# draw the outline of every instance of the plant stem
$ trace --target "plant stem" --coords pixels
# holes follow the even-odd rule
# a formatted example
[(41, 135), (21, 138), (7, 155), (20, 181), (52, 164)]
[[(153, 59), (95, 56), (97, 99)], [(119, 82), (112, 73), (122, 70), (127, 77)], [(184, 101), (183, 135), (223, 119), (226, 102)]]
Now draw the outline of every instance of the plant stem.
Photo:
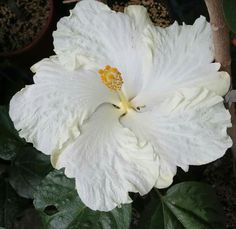
[(230, 49), (229, 34), (229, 30), (224, 19), (222, 4), (222, 0), (205, 0), (206, 5), (209, 13), (211, 26), (212, 26), (213, 34), (213, 39), (215, 50), (215, 61), (221, 63), (221, 70), (227, 71), (230, 75), (231, 71), (231, 62)]
[(163, 196), (162, 195), (158, 189), (156, 187), (155, 190), (160, 199), (162, 199)]
[[(221, 70), (225, 71), (231, 74), (231, 64), (230, 47), (229, 30), (227, 26), (224, 18), (223, 11), (222, 0), (205, 0), (206, 5), (209, 13), (211, 26), (212, 26), (213, 35), (213, 39), (215, 51), (215, 61), (220, 63), (221, 65)], [(234, 159), (236, 159), (236, 119), (235, 106), (231, 106), (229, 110), (231, 114), (233, 127), (229, 129), (229, 133), (233, 141), (232, 151), (233, 153)]]

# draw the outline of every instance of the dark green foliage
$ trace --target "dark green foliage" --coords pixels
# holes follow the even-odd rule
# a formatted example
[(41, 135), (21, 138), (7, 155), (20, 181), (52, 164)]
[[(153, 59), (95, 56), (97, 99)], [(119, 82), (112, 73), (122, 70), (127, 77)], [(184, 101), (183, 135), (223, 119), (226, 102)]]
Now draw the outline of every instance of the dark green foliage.
[(11, 160), (15, 155), (16, 157), (16, 152), (18, 149), (18, 148), (23, 146), (26, 144), (24, 140), (20, 138), (19, 137), (17, 132), (14, 128), (13, 124), (8, 114), (8, 110), (6, 107), (2, 106), (0, 106), (0, 158), (6, 160)]
[(225, 220), (223, 214), (222, 208), (219, 203), (213, 189), (208, 185), (202, 183), (196, 182), (183, 182), (173, 186), (168, 190), (164, 196), (163, 196), (157, 191), (158, 194), (154, 196), (150, 202), (147, 206), (142, 217), (140, 224), (140, 228), (146, 228), (153, 229), (155, 228), (162, 229), (225, 229)]
[(131, 205), (124, 205), (120, 208), (117, 208), (109, 212), (92, 211), (82, 203), (75, 189), (75, 184), (73, 179), (69, 179), (64, 175), (62, 171), (54, 171), (49, 173), (42, 183), (38, 188), (38, 190), (35, 194), (34, 204), (36, 209), (40, 210), (43, 221), (44, 228), (51, 229), (75, 229), (79, 228), (84, 229), (84, 228), (93, 229), (128, 229), (130, 224), (131, 218)]
[(41, 181), (52, 168), (50, 162), (49, 157), (36, 150), (32, 145), (25, 142), (25, 140), (19, 137), (8, 114), (8, 109), (4, 106), (0, 106), (0, 226), (1, 226), (7, 229), (11, 229), (26, 208), (30, 207), (30, 200), (24, 198), (33, 198), (33, 193)]
[(236, 1), (234, 0), (223, 0), (223, 8), (226, 21), (228, 25), (232, 32), (236, 33)]
[(26, 146), (18, 149), (19, 150), (16, 156), (12, 162), (10, 173), (9, 181), (12, 186), (17, 192), (21, 196), (27, 198), (33, 198), (33, 194), (36, 188), (39, 184), (42, 179), (50, 172), (52, 168), (49, 158), (45, 155), (38, 151), (34, 148), (30, 146)]
[[(0, 105), (8, 105), (10, 100), (15, 93), (20, 90), (26, 85), (24, 84), (32, 84), (32, 78), (30, 72), (18, 67), (19, 66), (14, 65), (8, 61), (4, 61), (0, 60)], [(0, 30), (0, 39), (1, 37), (1, 28)]]
[(14, 190), (3, 177), (0, 177), (0, 228), (3, 227), (7, 229), (13, 228), (14, 223), (17, 217), (20, 216), (24, 209), (29, 205), (29, 201), (18, 196)]
[(11, 160), (11, 164), (8, 169), (9, 181), (10, 183), (15, 189), (20, 196), (27, 198), (33, 198), (33, 193), (36, 187), (52, 168), (48, 156), (44, 155), (38, 151), (29, 144), (19, 137), (17, 132), (14, 128), (13, 124), (8, 114), (7, 108), (0, 106), (0, 158), (6, 160)]

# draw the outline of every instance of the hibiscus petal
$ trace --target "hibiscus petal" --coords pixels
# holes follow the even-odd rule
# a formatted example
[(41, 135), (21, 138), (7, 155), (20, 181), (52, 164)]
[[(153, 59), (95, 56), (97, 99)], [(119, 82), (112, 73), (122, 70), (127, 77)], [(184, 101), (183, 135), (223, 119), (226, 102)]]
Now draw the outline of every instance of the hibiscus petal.
[(146, 43), (150, 49), (149, 52), (150, 73), (147, 81), (142, 90), (135, 100), (144, 99), (147, 101), (164, 94), (170, 94), (181, 88), (192, 87), (204, 87), (214, 92), (219, 95), (224, 96), (229, 89), (230, 83), (230, 76), (225, 72), (218, 72), (220, 67), (220, 63), (211, 63), (214, 59), (214, 53), (211, 28), (209, 24), (204, 17), (200, 17), (195, 21), (194, 25), (183, 25), (181, 26), (176, 23), (167, 28), (149, 27), (145, 34)]
[(75, 177), (77, 190), (80, 197), (87, 206), (94, 210), (108, 211), (122, 204), (132, 202), (127, 192), (138, 192), (143, 195), (149, 192), (154, 185), (158, 176), (158, 158), (153, 158), (153, 147), (149, 144), (139, 145), (135, 136), (130, 130), (120, 125), (119, 118), (123, 112), (108, 104), (101, 106), (81, 128), (82, 134), (72, 143), (68, 146), (58, 158), (57, 167), (59, 169), (65, 166), (65, 174), (70, 177)]
[(159, 173), (159, 176), (156, 182), (155, 186), (158, 188), (165, 188), (171, 185), (173, 181), (173, 177), (176, 175), (177, 169), (176, 165), (167, 160), (163, 157), (160, 157)]
[(232, 142), (226, 131), (227, 127), (231, 127), (230, 116), (229, 112), (225, 109), (222, 101), (222, 97), (215, 95), (214, 93), (202, 88), (192, 88), (186, 89), (163, 101), (158, 104), (153, 108), (146, 108), (146, 111), (139, 113), (131, 110), (127, 115), (121, 118), (121, 123), (133, 131), (138, 138), (149, 142), (153, 145), (155, 152), (160, 157), (160, 177), (155, 186), (162, 188), (168, 186), (171, 182), (176, 170), (175, 166), (180, 166), (186, 171), (189, 165), (199, 165), (211, 162), (224, 155), (226, 149), (232, 146)]
[(124, 9), (124, 13), (128, 15), (134, 22), (136, 27), (139, 31), (141, 33), (149, 26), (153, 26), (153, 24), (150, 19), (146, 8), (142, 6), (138, 5), (130, 5)]
[(94, 111), (99, 105), (105, 102), (115, 103), (120, 103), (116, 94), (111, 92), (104, 86), (96, 73), (89, 71), (82, 71), (74, 72), (66, 70), (64, 68), (48, 59), (45, 59), (35, 65), (31, 68), (36, 72), (34, 79), (35, 84), (27, 86), (23, 89), (14, 95), (10, 103), (10, 116), (14, 123), (15, 127), (19, 132), (20, 136), (33, 143), (35, 147), (44, 153), (49, 154), (63, 147), (63, 144), (69, 139), (79, 135), (79, 127)]
[(139, 6), (133, 7), (128, 7), (126, 11), (127, 14), (114, 12), (101, 2), (88, 0), (79, 2), (71, 12), (70, 16), (62, 18), (57, 25), (57, 30), (53, 33), (55, 50), (61, 62), (67, 67), (74, 69), (80, 68), (93, 69), (97, 70), (104, 67), (105, 65), (109, 65), (118, 68), (121, 73), (125, 83), (125, 89), (129, 98), (131, 98), (135, 96), (141, 87), (143, 71), (142, 65), (146, 62), (145, 56), (147, 53), (141, 39), (142, 41), (141, 33), (148, 23), (152, 23), (147, 18), (147, 13), (144, 7)]

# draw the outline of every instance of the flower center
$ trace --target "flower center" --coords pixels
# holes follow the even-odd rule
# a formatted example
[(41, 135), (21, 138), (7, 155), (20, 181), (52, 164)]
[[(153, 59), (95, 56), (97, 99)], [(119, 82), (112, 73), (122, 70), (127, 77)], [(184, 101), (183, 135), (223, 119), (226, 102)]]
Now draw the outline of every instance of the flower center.
[(100, 75), (102, 82), (110, 89), (114, 91), (120, 91), (123, 83), (123, 78), (122, 80), (121, 73), (116, 69), (118, 68), (113, 68), (108, 65), (103, 69), (100, 69), (98, 72)]
[(103, 69), (100, 69), (98, 72), (100, 76), (103, 83), (111, 90), (117, 93), (118, 94), (121, 101), (121, 103), (125, 111), (126, 114), (127, 112), (127, 110), (131, 107), (130, 104), (125, 95), (122, 91), (121, 89), (124, 82), (120, 72), (119, 72), (117, 68), (114, 68), (108, 65)]

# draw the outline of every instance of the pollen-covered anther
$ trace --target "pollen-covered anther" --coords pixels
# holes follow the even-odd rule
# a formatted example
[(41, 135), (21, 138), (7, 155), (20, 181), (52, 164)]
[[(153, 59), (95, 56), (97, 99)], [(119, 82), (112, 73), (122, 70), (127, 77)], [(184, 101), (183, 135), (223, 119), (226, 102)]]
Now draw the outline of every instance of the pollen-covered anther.
[(117, 68), (114, 68), (108, 65), (103, 69), (100, 69), (98, 72), (100, 76), (103, 83), (110, 89), (116, 91), (120, 91), (123, 84), (123, 80), (120, 73)]

